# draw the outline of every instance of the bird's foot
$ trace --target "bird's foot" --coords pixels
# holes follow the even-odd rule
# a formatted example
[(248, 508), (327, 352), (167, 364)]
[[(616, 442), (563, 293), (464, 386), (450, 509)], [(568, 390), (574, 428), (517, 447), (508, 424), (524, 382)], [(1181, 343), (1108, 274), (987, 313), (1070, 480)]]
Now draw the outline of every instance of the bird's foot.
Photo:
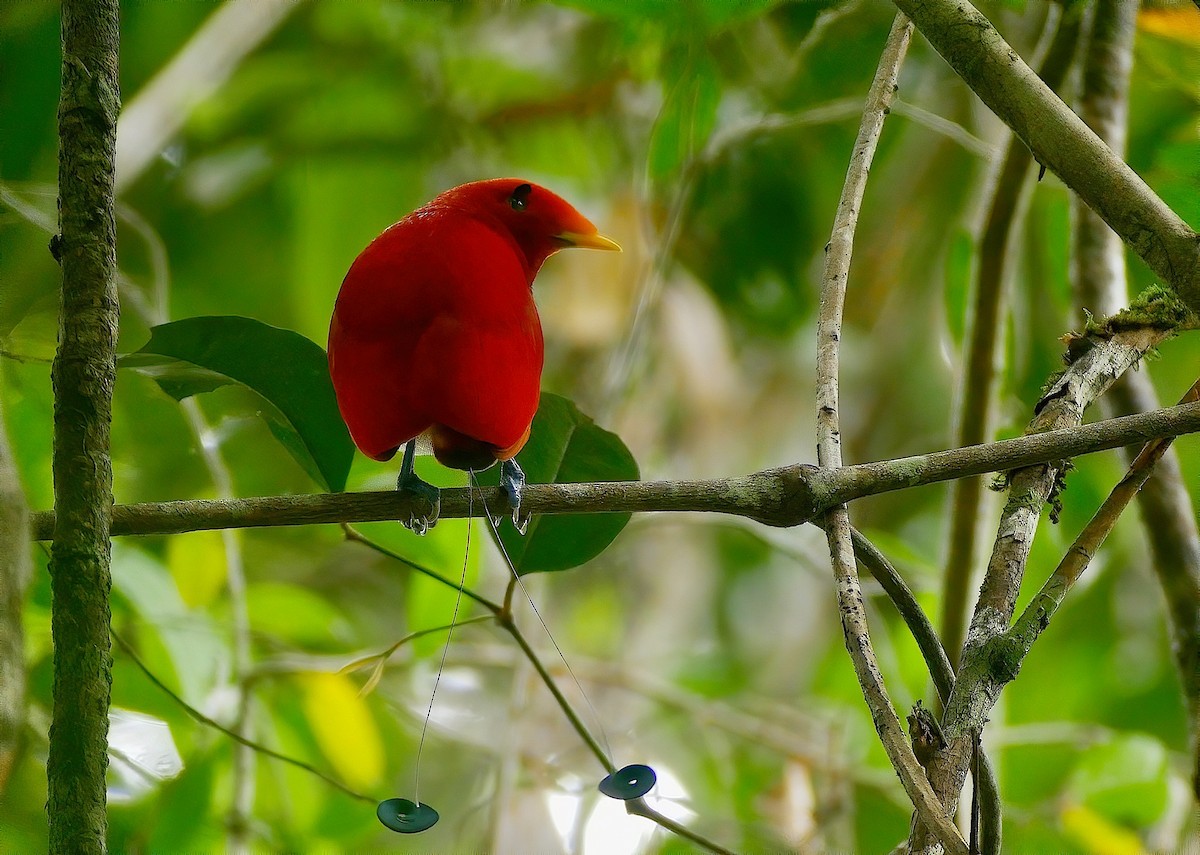
[(527, 530), (530, 518), (529, 514), (521, 515), (522, 494), (526, 483), (525, 475), (514, 458), (501, 461), (499, 479), (499, 484), (506, 494), (514, 526), (523, 535)]
[(414, 509), (410, 511), (408, 520), (399, 520), (403, 525), (418, 535), (423, 535), (436, 524), (440, 511), (440, 491), (432, 485), (422, 480), (411, 472), (402, 472), (397, 481), (397, 491), (404, 493), (409, 493), (430, 506), (428, 512), (423, 514)]

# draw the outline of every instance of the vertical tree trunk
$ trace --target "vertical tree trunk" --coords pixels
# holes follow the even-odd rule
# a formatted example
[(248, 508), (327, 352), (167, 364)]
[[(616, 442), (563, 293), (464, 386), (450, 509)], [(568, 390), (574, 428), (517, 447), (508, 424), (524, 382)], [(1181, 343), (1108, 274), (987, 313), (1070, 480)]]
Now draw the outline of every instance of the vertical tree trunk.
[(107, 718), (111, 686), (109, 536), (112, 496), (109, 436), (118, 316), (113, 201), (116, 120), (119, 108), (117, 0), (62, 0), (62, 84), (59, 117), (60, 150), (59, 181), (60, 235), (51, 243), (63, 273), (59, 348), (51, 371), (55, 397), (53, 471), (56, 518), (50, 566), (53, 604), (54, 680), (48, 768), (49, 843), (51, 852), (102, 853), (106, 847)]

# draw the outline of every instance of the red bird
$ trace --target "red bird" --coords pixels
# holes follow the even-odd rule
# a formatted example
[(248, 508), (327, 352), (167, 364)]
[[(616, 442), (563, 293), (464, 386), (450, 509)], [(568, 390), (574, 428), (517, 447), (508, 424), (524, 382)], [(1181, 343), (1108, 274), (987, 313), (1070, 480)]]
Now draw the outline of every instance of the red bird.
[(501, 480), (516, 511), (525, 477), (513, 458), (526, 442), (539, 399), (543, 354), (542, 331), (532, 293), (532, 283), (545, 259), (564, 247), (621, 249), (564, 200), (547, 189), (520, 179), (496, 179), (465, 184), (446, 191), (384, 231), (355, 259), (342, 284), (332, 316), (328, 347), (330, 370), (339, 407), (357, 447), (374, 460), (390, 460), (401, 446), (406, 447), (397, 487), (424, 497), (434, 506), (431, 516), (411, 518), (407, 525), (421, 532), (437, 518), (438, 491), (413, 475), (412, 462), (418, 441), (427, 442), (438, 462), (453, 468), (479, 471), (501, 460)]

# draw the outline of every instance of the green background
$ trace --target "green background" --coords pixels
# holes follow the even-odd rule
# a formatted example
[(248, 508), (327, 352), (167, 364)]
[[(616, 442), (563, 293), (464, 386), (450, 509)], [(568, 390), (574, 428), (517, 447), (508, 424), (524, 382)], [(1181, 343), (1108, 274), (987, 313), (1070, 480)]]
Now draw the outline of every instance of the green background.
[[(244, 315), (324, 343), (333, 299), (348, 264), (377, 232), (441, 190), (471, 179), (517, 174), (555, 189), (626, 248), (624, 254), (565, 253), (548, 261), (535, 287), (547, 336), (546, 390), (565, 396), (629, 447), (645, 479), (722, 477), (813, 459), (813, 378), (816, 283), (861, 106), (894, 11), (884, 2), (625, 2), (470, 4), (323, 0), (292, 5), (277, 29), (219, 75), (162, 151), (120, 196), (121, 352), (142, 348), (154, 323), (204, 315)], [(736, 850), (889, 851), (908, 831), (908, 804), (876, 738), (843, 646), (823, 536), (811, 527), (780, 531), (724, 518), (661, 514), (634, 519), (607, 551), (576, 571), (529, 576), (525, 583), (591, 699), (589, 711), (564, 671), (562, 685), (590, 726), (599, 718), (618, 763), (651, 762), (689, 825)], [(227, 584), (229, 547), (244, 563), (254, 665), (252, 720), (256, 738), (379, 798), (411, 794), (413, 759), (443, 636), (427, 636), (394, 656), (373, 694), (355, 695), (366, 674), (336, 675), (341, 664), (450, 619), (453, 593), (351, 543), (329, 526), (122, 540), (114, 549), (114, 626), (162, 680), (192, 704), (228, 722), (234, 619)], [(994, 710), (986, 739), (999, 770), (1010, 851), (1104, 852), (1119, 826), (1144, 847), (1176, 848), (1189, 832), (1187, 725), (1158, 589), (1136, 513), (1129, 513)], [(847, 463), (925, 452), (950, 446), (976, 227), (1004, 131), (917, 35), (864, 199), (843, 333), (842, 430)], [(594, 813), (601, 774), (505, 634), (483, 623), (457, 631), (424, 752), (420, 796), (440, 809), (443, 822), (419, 840), (391, 835), (364, 806), (300, 770), (258, 757), (251, 840), (262, 851), (551, 851), (564, 845), (550, 813), (576, 807), (575, 841), (634, 820)], [(51, 388), (58, 271), (46, 248), (55, 216), (58, 23), (55, 3), (21, 0), (0, 12), (0, 383), (5, 419), (32, 509), (50, 508)], [(223, 852), (233, 776), (230, 740), (194, 722), (116, 650), (113, 704), (166, 720), (186, 765), (184, 774), (109, 812), (111, 852)], [(1047, 376), (1059, 367), (1061, 333), (1083, 327), (1068, 288), (1069, 193), (1050, 175), (1035, 188), (1012, 262), (997, 435), (1019, 434)], [(1135, 53), (1129, 162), (1193, 226), (1200, 224), (1200, 36), (1182, 25), (1169, 38), (1143, 18)], [(113, 407), (114, 490), (119, 503), (218, 496), (191, 417), (149, 377), (122, 370)], [(45, 849), (45, 735), (50, 705), (49, 587), (41, 549), (25, 609), (31, 706), (28, 747), (0, 799), (0, 850)], [(320, 490), (260, 418), (261, 401), (228, 385), (193, 400), (239, 496)], [(948, 488), (935, 486), (855, 502), (851, 518), (894, 560), (931, 614), (938, 614)], [(123, 2), (121, 89), (131, 111), (217, 8), (217, 3)], [(1076, 461), (1060, 526), (1042, 525), (1029, 566), (1030, 586), (1039, 585), (1122, 470), (1116, 453)], [(866, 582), (868, 611), (886, 682), (901, 711), (931, 694), (918, 651), (877, 586)], [(362, 526), (373, 538), (456, 579), (463, 570), (464, 522), (445, 521), (423, 540), (390, 523)], [(1174, 401), (1194, 380), (1200, 345), (1193, 333), (1165, 345), (1147, 370), (1165, 401)], [(981, 6), (1023, 56), (1033, 54), (1049, 4), (989, 1)], [(466, 572), (473, 589), (500, 599), (507, 575), (477, 522)], [(346, 489), (387, 489), (397, 468), (355, 456)], [(554, 652), (526, 605), (517, 620), (552, 665)], [(1200, 476), (1196, 439), (1178, 441), (1188, 486)], [(462, 484), (461, 476), (421, 460), (418, 471), (437, 484)], [(641, 851), (691, 851), (660, 830)], [(1133, 288), (1154, 281), (1139, 261), (1130, 261)], [(593, 840), (589, 853), (622, 850)]]

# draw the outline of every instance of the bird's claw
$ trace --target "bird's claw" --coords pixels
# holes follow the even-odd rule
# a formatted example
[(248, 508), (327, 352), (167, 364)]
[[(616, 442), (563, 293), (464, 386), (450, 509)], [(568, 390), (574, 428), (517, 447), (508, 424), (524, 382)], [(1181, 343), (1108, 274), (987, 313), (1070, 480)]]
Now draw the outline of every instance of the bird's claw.
[(407, 493), (428, 504), (430, 512), (422, 514), (414, 510), (409, 513), (408, 521), (400, 520), (401, 524), (418, 535), (425, 535), (429, 529), (435, 526), (440, 512), (440, 491), (435, 487), (423, 481), (413, 474), (409, 472), (406, 477), (403, 473), (397, 481), (397, 491)]
[(522, 536), (527, 530), (530, 518), (530, 514), (521, 514), (522, 495), (526, 482), (525, 475), (515, 459), (501, 461), (499, 483), (507, 497), (513, 523)]
[(436, 520), (432, 520), (415, 514), (410, 514), (408, 521), (401, 520), (402, 525), (419, 536), (425, 535), (429, 529), (436, 524)]

